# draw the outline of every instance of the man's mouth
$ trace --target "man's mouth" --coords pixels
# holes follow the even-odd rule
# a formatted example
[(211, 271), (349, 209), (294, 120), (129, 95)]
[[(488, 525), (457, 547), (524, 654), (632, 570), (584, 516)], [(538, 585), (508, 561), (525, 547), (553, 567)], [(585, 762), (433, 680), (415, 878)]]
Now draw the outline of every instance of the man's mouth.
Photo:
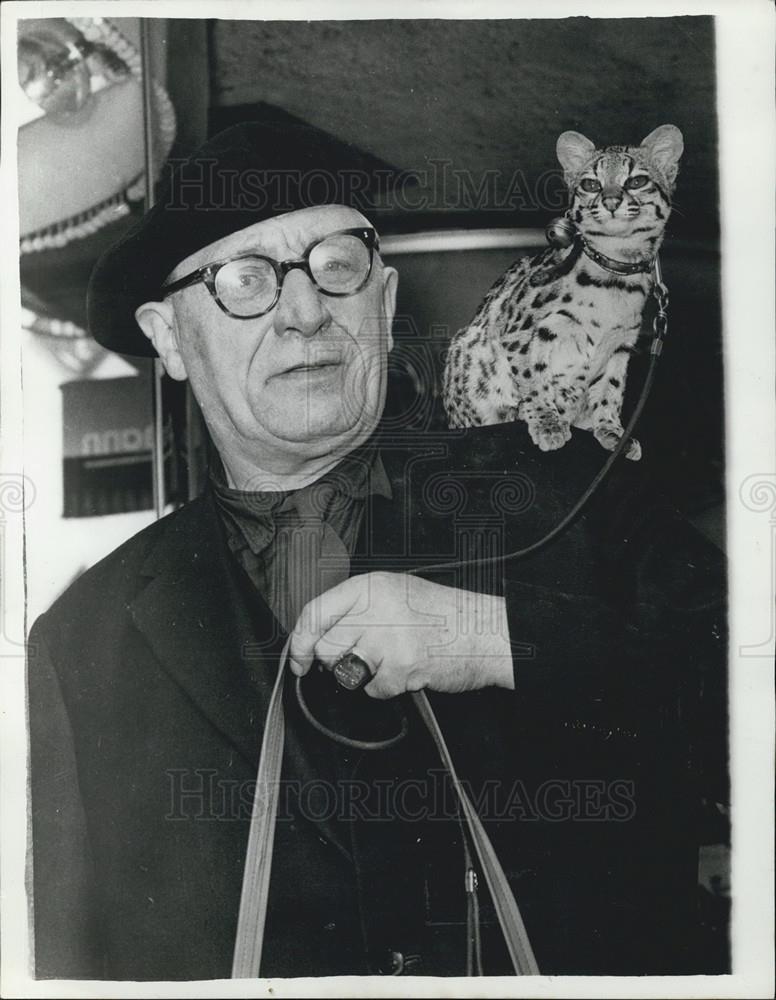
[(333, 369), (340, 366), (342, 362), (341, 356), (337, 355), (299, 361), (276, 373), (275, 377), (279, 377), (309, 373), (318, 373), (329, 369)]

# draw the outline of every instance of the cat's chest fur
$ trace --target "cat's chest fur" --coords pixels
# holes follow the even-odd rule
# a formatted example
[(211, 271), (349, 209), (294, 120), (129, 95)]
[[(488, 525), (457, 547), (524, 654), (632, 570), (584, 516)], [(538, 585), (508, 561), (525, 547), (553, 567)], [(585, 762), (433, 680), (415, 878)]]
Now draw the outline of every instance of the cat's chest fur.
[[(624, 344), (632, 345), (639, 330), (649, 282), (644, 276), (613, 280), (594, 275), (582, 265), (562, 281), (554, 292), (556, 296), (533, 321), (540, 327), (547, 327), (558, 334), (551, 353), (554, 371), (559, 375), (577, 370), (583, 358), (583, 370), (589, 373), (588, 381), (600, 372), (616, 350)], [(560, 301), (560, 307), (553, 308)]]
[(587, 394), (616, 352), (633, 346), (640, 330), (642, 310), (651, 281), (647, 275), (612, 276), (583, 258), (561, 277), (546, 279), (556, 270), (563, 270), (565, 254), (547, 251), (532, 260), (524, 259), (510, 269), (488, 295), (470, 326), (460, 332), (451, 345), (446, 375), (445, 403), (452, 426), (493, 423), (524, 416), (521, 411), (539, 396), (538, 383), (567, 422), (588, 428)]

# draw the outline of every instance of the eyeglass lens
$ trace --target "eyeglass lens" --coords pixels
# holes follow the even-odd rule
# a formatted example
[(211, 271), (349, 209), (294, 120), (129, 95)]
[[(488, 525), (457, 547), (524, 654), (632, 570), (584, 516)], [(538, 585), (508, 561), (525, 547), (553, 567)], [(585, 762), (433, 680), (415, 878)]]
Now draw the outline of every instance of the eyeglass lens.
[[(317, 287), (323, 292), (336, 295), (348, 295), (358, 290), (368, 275), (371, 262), (370, 250), (358, 237), (351, 234), (334, 234), (314, 246), (308, 256), (309, 271)], [(235, 315), (256, 315), (271, 308), (277, 291), (277, 278), (275, 270), (270, 262), (260, 257), (248, 257), (227, 263), (218, 270), (215, 281), (216, 293), (225, 307)]]

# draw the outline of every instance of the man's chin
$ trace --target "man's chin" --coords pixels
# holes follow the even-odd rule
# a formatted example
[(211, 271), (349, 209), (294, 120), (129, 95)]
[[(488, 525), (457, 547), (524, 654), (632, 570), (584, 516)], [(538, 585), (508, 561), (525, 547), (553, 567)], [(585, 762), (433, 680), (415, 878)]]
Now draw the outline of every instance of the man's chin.
[[(357, 447), (371, 432), (377, 423), (377, 419), (367, 420), (363, 410), (355, 420), (353, 414), (344, 414), (340, 411), (336, 415), (308, 413), (306, 421), (291, 420), (278, 423), (268, 428), (278, 441), (301, 448), (308, 444), (317, 451), (321, 446), (329, 445), (333, 448), (346, 447)], [(326, 446), (320, 453), (331, 449)]]

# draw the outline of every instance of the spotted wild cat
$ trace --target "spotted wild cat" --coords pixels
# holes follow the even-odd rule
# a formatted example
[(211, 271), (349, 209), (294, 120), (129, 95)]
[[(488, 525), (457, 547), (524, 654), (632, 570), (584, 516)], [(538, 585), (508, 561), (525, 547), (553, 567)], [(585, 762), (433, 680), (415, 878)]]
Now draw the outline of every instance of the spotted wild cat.
[[(648, 135), (639, 146), (611, 146), (601, 150), (579, 132), (566, 131), (557, 140), (557, 154), (570, 195), (568, 245), (551, 247), (533, 257), (520, 258), (490, 289), (470, 325), (457, 333), (448, 351), (444, 375), (443, 400), (451, 428), (524, 420), (534, 443), (544, 451), (560, 448), (571, 438), (571, 426), (591, 431), (602, 447), (613, 451), (622, 436), (621, 410), (629, 357), (640, 330), (643, 309), (653, 284), (652, 268), (671, 209), (670, 200), (683, 150), (682, 133), (674, 125), (662, 125)], [(627, 449), (628, 458), (640, 459), (641, 447), (634, 438)]]

